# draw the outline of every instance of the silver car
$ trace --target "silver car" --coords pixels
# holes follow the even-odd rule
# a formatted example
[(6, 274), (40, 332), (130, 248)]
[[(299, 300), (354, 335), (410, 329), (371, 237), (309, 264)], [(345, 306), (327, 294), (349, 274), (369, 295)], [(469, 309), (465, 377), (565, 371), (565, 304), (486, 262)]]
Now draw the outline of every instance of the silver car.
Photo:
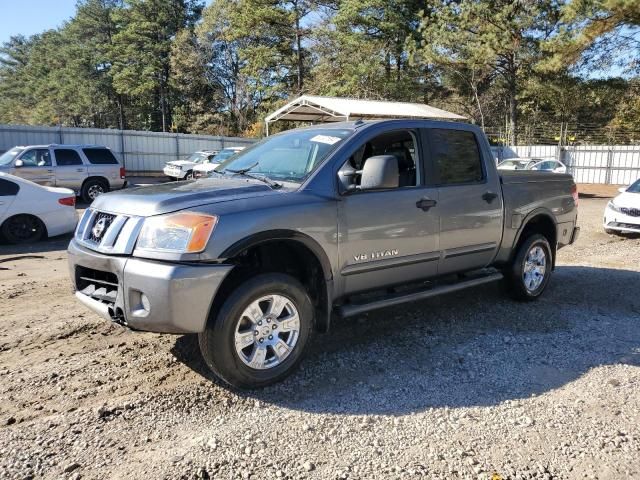
[(0, 171), (18, 176), (42, 185), (70, 188), (86, 202), (91, 203), (99, 194), (126, 186), (125, 169), (110, 150), (106, 147), (97, 145), (53, 145), (17, 146), (0, 155)]

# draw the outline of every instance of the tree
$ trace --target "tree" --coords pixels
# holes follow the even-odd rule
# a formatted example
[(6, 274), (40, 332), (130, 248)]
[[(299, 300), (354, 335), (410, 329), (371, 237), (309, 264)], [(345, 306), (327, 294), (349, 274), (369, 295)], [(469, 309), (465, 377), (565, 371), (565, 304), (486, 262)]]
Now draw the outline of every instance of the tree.
[(511, 142), (517, 143), (518, 119), (518, 98), (522, 81), (540, 58), (539, 43), (550, 36), (557, 29), (559, 13), (556, 1), (546, 0), (535, 2), (503, 0), (487, 1), (465, 0), (448, 0), (422, 13), (421, 30), (421, 41), (416, 49), (417, 59), (432, 62), (443, 70), (454, 68), (463, 74), (489, 76), (505, 90), (508, 101), (508, 117)]
[[(159, 128), (163, 131), (167, 131), (171, 122), (171, 109), (169, 85), (170, 77), (170, 56), (172, 40), (181, 29), (193, 25), (199, 16), (202, 6), (199, 1), (191, 0), (126, 0), (126, 8), (117, 10), (114, 14), (118, 30), (112, 37), (113, 43), (110, 53), (113, 60), (112, 69), (114, 87), (118, 93), (139, 99), (143, 112), (145, 103), (150, 117), (145, 122), (152, 128)], [(160, 119), (152, 117), (154, 112), (159, 112)]]

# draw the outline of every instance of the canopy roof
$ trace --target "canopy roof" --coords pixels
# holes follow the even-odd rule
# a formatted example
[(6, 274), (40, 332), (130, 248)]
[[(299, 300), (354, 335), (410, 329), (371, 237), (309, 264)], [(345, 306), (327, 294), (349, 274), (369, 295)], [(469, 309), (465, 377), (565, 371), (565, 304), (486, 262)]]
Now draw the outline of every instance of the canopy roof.
[(414, 103), (380, 101), (333, 97), (303, 95), (295, 99), (266, 117), (265, 121), (267, 125), (278, 120), (322, 122), (335, 122), (364, 119), (405, 118), (415, 118), (453, 120), (465, 120), (465, 117), (424, 104)]

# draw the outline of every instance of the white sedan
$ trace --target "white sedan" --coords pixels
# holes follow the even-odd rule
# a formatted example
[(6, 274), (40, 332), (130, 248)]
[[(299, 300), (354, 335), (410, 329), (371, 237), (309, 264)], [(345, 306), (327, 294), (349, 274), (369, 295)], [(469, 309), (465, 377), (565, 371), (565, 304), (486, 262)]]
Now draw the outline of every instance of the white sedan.
[(567, 169), (566, 165), (559, 161), (554, 159), (526, 158), (511, 158), (513, 159), (508, 159), (498, 164), (497, 168), (500, 170), (523, 170), (546, 171), (557, 173), (567, 173)]
[(72, 232), (75, 228), (78, 218), (75, 207), (75, 193), (72, 189), (41, 186), (23, 178), (0, 172), (0, 236), (6, 241), (13, 244), (34, 242), (46, 237), (51, 237)]
[(193, 178), (197, 179), (208, 176), (219, 164), (226, 160), (240, 151), (241, 151), (246, 147), (229, 147), (222, 150), (217, 154), (211, 160), (207, 162), (203, 162), (197, 165), (193, 169)]
[(640, 233), (640, 178), (627, 188), (623, 187), (619, 189), (621, 193), (609, 202), (605, 209), (603, 225), (606, 233)]

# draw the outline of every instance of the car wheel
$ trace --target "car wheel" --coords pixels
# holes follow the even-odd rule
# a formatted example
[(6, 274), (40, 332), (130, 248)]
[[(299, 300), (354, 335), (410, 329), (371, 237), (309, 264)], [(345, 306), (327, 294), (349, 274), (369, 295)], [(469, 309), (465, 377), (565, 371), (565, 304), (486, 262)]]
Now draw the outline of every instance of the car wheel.
[(300, 282), (289, 275), (273, 273), (258, 275), (235, 288), (219, 309), (213, 309), (205, 331), (199, 334), (199, 345), (205, 362), (216, 376), (231, 386), (242, 389), (249, 389), (263, 387), (284, 379), (295, 369), (301, 360), (312, 333), (313, 317), (313, 307), (307, 292)]
[(552, 252), (548, 240), (543, 235), (535, 234), (525, 239), (519, 246), (512, 263), (505, 276), (507, 288), (513, 298), (523, 301), (530, 301), (539, 298), (545, 289), (549, 281), (553, 265)]
[(81, 192), (81, 196), (84, 202), (89, 203), (93, 202), (98, 196), (109, 191), (109, 187), (101, 180), (96, 179), (92, 180), (88, 180), (83, 186)]
[(13, 244), (32, 243), (39, 241), (45, 234), (45, 227), (42, 221), (38, 218), (34, 216), (25, 214), (20, 214), (9, 218), (3, 223), (0, 230), (4, 239), (8, 242)]
[(191, 170), (187, 172), (184, 178), (184, 180), (192, 180), (194, 178), (193, 174), (193, 170), (192, 172)]

